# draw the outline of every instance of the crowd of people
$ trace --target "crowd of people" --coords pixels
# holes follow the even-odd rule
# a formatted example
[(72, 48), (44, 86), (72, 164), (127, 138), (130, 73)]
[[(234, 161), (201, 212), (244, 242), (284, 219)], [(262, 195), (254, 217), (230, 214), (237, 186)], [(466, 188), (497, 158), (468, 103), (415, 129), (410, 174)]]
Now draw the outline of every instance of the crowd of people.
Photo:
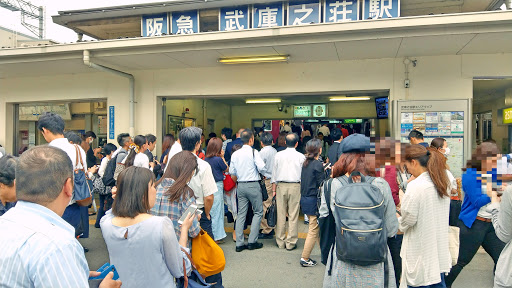
[[(263, 243), (258, 239), (274, 239), (278, 248), (292, 251), (297, 248), (299, 215), (303, 214), (308, 231), (303, 250), (296, 263), (304, 267), (317, 266), (319, 260), (326, 266), (323, 287), (450, 287), (481, 246), (493, 258), (495, 265), (494, 287), (512, 287), (512, 196), (507, 188), (508, 175), (498, 174), (497, 168), (503, 159), (495, 143), (488, 140), (477, 147), (463, 170), (461, 180), (454, 177), (447, 163), (450, 147), (445, 139), (439, 137), (426, 144), (420, 131), (412, 131), (409, 136), (410, 144), (403, 144), (388, 138), (374, 140), (341, 127), (321, 126), (315, 133), (311, 128), (285, 124), (277, 138), (262, 129), (239, 129), (235, 134), (231, 128), (223, 128), (220, 137), (211, 132), (207, 141), (199, 127), (186, 127), (176, 135), (164, 135), (159, 160), (153, 155), (157, 141), (155, 135), (118, 134), (117, 145), (109, 143), (99, 148), (91, 148), (96, 135), (91, 131), (81, 135), (65, 130), (64, 122), (59, 115), (48, 113), (39, 118), (38, 129), (49, 144), (27, 149), (19, 158), (1, 153), (0, 165), (0, 287), (88, 287), (100, 272), (89, 271), (85, 255), (88, 250), (77, 241), (77, 237), (89, 237), (89, 206), (95, 204), (94, 195), (99, 196), (95, 227), (100, 229), (107, 247), (110, 263), (115, 265), (119, 280), (112, 272), (100, 280), (99, 287), (184, 287), (193, 281), (205, 281), (209, 287), (223, 287), (222, 268), (203, 275), (193, 273), (201, 264), (193, 261), (198, 239), (205, 235), (211, 239), (210, 248), (228, 241), (224, 222), (234, 222), (233, 240), (236, 244), (235, 252), (262, 249)], [(311, 259), (311, 252), (318, 242), (322, 259)], [(249, 236), (244, 235), (244, 230), (250, 226)], [(206, 259), (214, 264), (222, 259)]]

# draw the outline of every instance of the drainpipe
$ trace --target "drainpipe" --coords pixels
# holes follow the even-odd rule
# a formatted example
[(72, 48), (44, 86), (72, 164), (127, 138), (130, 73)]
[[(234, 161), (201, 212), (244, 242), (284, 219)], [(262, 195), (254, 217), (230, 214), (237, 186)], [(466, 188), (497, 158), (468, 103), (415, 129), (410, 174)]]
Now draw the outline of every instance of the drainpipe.
[(135, 89), (135, 80), (133, 75), (120, 71), (101, 65), (92, 62), (90, 58), (90, 52), (87, 50), (83, 50), (83, 60), (85, 65), (95, 69), (109, 73), (115, 74), (122, 77), (129, 79), (130, 88), (129, 101), (129, 133), (132, 137), (135, 134), (134, 129), (134, 119)]

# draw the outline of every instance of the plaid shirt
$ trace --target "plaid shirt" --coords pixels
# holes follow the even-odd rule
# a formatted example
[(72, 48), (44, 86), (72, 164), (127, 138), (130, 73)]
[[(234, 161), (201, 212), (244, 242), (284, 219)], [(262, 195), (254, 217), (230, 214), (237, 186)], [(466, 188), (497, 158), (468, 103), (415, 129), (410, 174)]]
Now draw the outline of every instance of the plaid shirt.
[[(175, 180), (169, 178), (165, 178), (159, 185), (158, 184), (155, 204), (150, 213), (156, 216), (166, 216), (170, 218), (173, 223), (176, 235), (179, 241), (181, 233), (181, 225), (177, 222), (180, 218), (185, 212), (189, 206), (196, 203), (195, 197), (186, 195), (181, 201), (169, 201), (169, 197), (163, 194), (171, 187)], [(200, 226), (199, 222), (196, 217), (193, 222), (188, 234), (189, 234), (188, 248), (191, 248), (191, 239), (199, 235), (200, 230)]]

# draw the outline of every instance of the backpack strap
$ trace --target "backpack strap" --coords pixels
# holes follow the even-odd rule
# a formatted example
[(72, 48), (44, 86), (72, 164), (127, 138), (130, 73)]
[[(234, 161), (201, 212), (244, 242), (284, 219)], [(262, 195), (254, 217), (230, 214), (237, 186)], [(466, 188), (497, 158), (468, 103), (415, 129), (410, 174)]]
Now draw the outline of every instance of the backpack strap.
[(325, 200), (329, 210), (330, 212), (330, 208), (331, 192), (331, 188), (332, 182), (334, 179), (332, 178), (328, 180), (326, 184), (326, 188), (324, 190), (324, 194)]

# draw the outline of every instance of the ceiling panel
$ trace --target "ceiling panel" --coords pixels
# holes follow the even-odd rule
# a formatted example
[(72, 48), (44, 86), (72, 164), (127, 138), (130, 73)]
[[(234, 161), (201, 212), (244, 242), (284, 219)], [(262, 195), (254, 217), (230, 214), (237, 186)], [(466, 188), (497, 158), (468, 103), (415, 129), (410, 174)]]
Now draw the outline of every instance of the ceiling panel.
[(184, 68), (188, 66), (170, 57), (164, 53), (159, 53), (157, 54), (141, 54), (137, 55), (117, 56), (106, 57), (105, 60), (118, 66), (136, 70), (141, 69), (143, 70), (152, 69)]
[(193, 51), (179, 52), (165, 53), (170, 57), (190, 67), (209, 67), (222, 65), (217, 62), (219, 57), (223, 56), (216, 51), (212, 50), (205, 50), (201, 51)]
[(341, 42), (335, 42), (338, 53), (341, 60), (369, 59), (394, 58), (400, 45), (401, 38), (394, 38), (390, 39), (366, 40), (359, 41)]
[(253, 48), (244, 48), (226, 49), (218, 50), (216, 51), (222, 55), (222, 57), (245, 57), (254, 56), (275, 55), (277, 52), (271, 47), (255, 47)]
[(464, 34), (462, 35), (454, 35), (432, 36), (427, 36), (404, 38), (400, 46), (397, 57), (431, 56), (440, 55), (455, 55), (477, 34)]
[(274, 46), (274, 48), (279, 54), (286, 55), (290, 55), (289, 62), (306, 62), (329, 61), (339, 61), (337, 51), (335, 47), (334, 43), (319, 43), (317, 44), (288, 45), (284, 46)]
[(458, 54), (474, 54), (501, 53), (508, 53), (512, 52), (512, 32), (504, 32), (502, 33), (491, 33), (479, 34), (465, 47)]

